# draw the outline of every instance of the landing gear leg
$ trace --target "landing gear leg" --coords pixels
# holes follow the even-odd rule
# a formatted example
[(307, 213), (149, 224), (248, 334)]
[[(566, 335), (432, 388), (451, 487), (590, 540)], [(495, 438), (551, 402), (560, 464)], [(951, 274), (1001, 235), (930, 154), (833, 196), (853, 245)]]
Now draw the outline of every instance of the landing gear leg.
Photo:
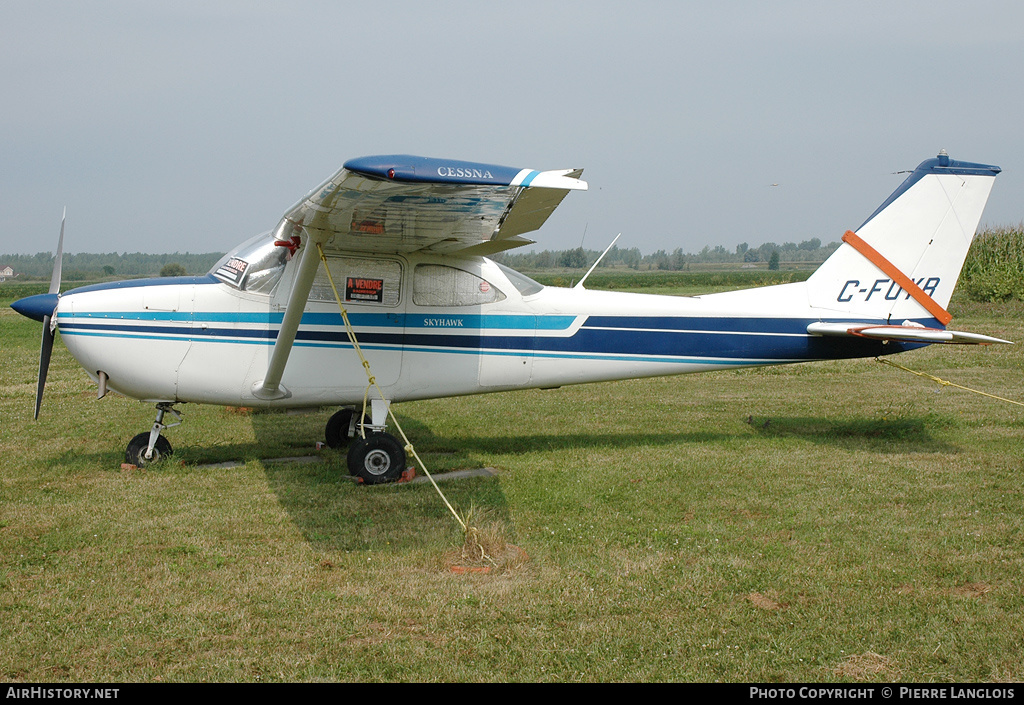
[[(126, 462), (139, 467), (144, 467), (172, 454), (173, 450), (169, 442), (161, 433), (164, 429), (176, 426), (181, 424), (181, 413), (173, 408), (173, 403), (167, 402), (161, 402), (156, 405), (157, 411), (156, 418), (151, 431), (137, 434), (129, 443), (126, 450)], [(163, 423), (165, 416), (168, 412), (174, 416), (177, 421), (167, 424)]]

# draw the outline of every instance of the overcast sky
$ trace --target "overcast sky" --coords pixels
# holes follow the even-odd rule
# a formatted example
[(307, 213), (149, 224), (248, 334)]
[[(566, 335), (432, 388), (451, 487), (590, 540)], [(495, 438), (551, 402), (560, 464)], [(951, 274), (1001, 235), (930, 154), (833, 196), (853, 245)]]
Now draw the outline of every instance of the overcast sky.
[(275, 225), (286, 209), (352, 157), (403, 152), (540, 169), (582, 167), (591, 190), (572, 194), (533, 239), (543, 248), (602, 247), (621, 231), (620, 247), (696, 251), (705, 246), (835, 240), (861, 224), (915, 166), (945, 148), (953, 158), (1002, 166), (982, 224), (1017, 225), (1024, 219), (1024, 2), (915, 2), (651, 2), (645, 1), (373, 2), (66, 2), (3, 0), (0, 14), (0, 254), (54, 251), (63, 207), (67, 208), (67, 252), (221, 252)]

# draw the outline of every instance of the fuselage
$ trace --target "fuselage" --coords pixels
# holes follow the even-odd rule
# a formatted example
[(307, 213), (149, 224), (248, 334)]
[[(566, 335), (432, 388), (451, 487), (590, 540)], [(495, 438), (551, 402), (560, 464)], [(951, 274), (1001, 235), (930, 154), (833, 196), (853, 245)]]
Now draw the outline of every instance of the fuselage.
[[(330, 261), (338, 292), (375, 379), (390, 400), (401, 401), (826, 359), (872, 356), (918, 347), (912, 344), (827, 338), (807, 334), (807, 325), (831, 317), (809, 305), (803, 282), (694, 298), (546, 287), (489, 260), (412, 256), (350, 257)], [(246, 290), (219, 276), (137, 280), (74, 289), (61, 296), (55, 318), (67, 348), (94, 379), (105, 372), (109, 389), (146, 401), (196, 402), (244, 406), (305, 407), (362, 403), (368, 378), (347, 332), (334, 293), (321, 270), (306, 307), (282, 380), (284, 398), (264, 401), (253, 394), (266, 370), (281, 323), (292, 271), (290, 261), (272, 282)]]

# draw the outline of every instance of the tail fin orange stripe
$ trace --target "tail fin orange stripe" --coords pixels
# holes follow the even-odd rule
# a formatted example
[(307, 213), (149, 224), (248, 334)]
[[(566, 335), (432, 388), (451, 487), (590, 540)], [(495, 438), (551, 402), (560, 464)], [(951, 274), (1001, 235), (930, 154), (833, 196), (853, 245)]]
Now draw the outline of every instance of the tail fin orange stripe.
[(842, 240), (850, 245), (906, 291), (931, 314), (944, 325), (948, 325), (953, 316), (947, 311), (885, 257), (852, 231), (848, 231), (843, 235)]

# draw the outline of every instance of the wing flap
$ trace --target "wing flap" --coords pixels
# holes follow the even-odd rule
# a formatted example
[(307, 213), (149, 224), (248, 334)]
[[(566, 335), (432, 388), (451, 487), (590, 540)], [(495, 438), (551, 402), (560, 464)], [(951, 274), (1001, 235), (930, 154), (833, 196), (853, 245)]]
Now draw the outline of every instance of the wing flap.
[(568, 191), (561, 189), (531, 188), (525, 190), (521, 193), (500, 224), (498, 230), (494, 235), (494, 239), (504, 239), (539, 229), (555, 209), (567, 195)]
[(807, 326), (807, 333), (817, 336), (845, 336), (904, 342), (952, 344), (1011, 344), (1013, 342), (980, 334), (957, 331), (905, 325), (882, 325), (859, 322), (815, 322)]

